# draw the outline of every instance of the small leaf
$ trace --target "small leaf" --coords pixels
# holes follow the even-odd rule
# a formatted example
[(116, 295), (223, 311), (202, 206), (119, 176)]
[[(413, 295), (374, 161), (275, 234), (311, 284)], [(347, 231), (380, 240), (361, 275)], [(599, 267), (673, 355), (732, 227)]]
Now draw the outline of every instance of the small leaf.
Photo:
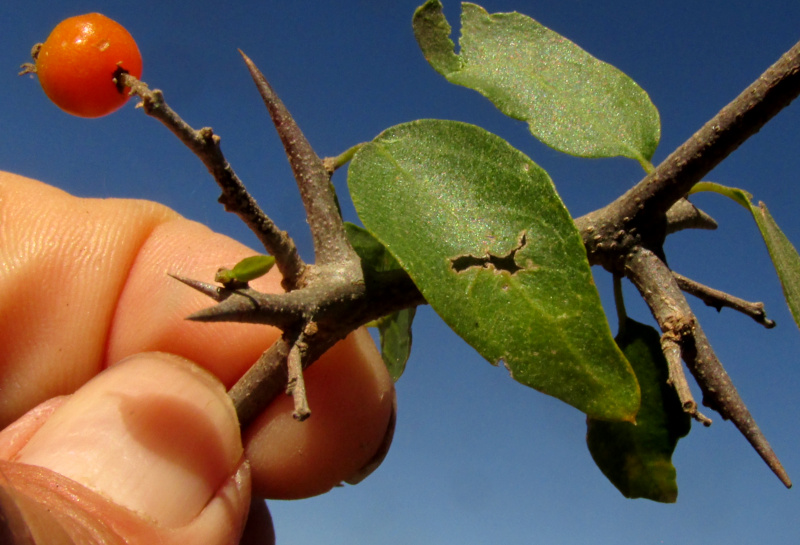
[(363, 228), (348, 222), (344, 224), (346, 236), (361, 260), (366, 277), (374, 273), (403, 269), (400, 265), (384, 245), (379, 242), (370, 232)]
[(233, 283), (246, 283), (264, 275), (274, 266), (275, 262), (274, 256), (260, 255), (245, 258), (239, 262), (231, 269), (220, 268), (215, 275), (215, 281), (219, 282), (226, 285)]
[[(398, 380), (404, 371), (411, 350), (412, 340), (411, 326), (416, 312), (415, 307), (401, 310), (381, 318), (373, 324), (367, 324), (378, 328), (380, 337), (381, 355), (394, 381)], [(349, 241), (361, 259), (366, 281), (368, 282), (371, 276), (376, 273), (403, 269), (387, 249), (371, 234), (366, 230), (351, 223), (345, 223), (345, 231)]]
[(588, 418), (587, 443), (593, 459), (604, 474), (626, 498), (645, 498), (655, 501), (673, 503), (677, 498), (676, 472), (671, 459), (679, 438), (684, 437), (690, 430), (690, 418), (683, 410), (676, 391), (667, 384), (669, 368), (662, 352), (659, 333), (649, 326), (627, 319), (616, 340), (633, 367), (641, 388), (642, 402), (635, 424), (627, 422), (606, 422)]
[(770, 255), (779, 277), (786, 300), (796, 323), (800, 328), (800, 258), (797, 251), (785, 235), (779, 228), (763, 202), (759, 202), (758, 207), (751, 206), (751, 210), (767, 246)]
[(778, 226), (763, 202), (759, 202), (758, 207), (752, 204), (752, 195), (746, 191), (711, 182), (700, 182), (693, 187), (691, 193), (707, 191), (719, 193), (730, 198), (751, 212), (757, 224), (781, 283), (784, 295), (796, 324), (800, 328), (800, 256), (795, 248)]
[(376, 325), (379, 331), (382, 357), (392, 378), (396, 382), (403, 373), (410, 355), (412, 343), (412, 332), (411, 327), (417, 308), (407, 308), (384, 317), (378, 320)]
[(451, 29), (443, 14), (441, 2), (432, 0), (417, 9), (413, 21), (415, 36), (428, 62), (450, 82), (476, 90), (490, 100), (506, 115), (527, 122), (533, 135), (544, 143), (562, 152), (584, 157), (625, 156), (639, 161), (647, 171), (653, 168), (650, 162), (660, 138), (660, 124), (658, 112), (645, 91), (618, 69), (597, 59), (570, 41), (527, 16), (517, 13), (488, 14), (481, 6), (462, 3), (460, 54), (454, 52), (455, 45), (449, 37)]
[(517, 381), (559, 398), (592, 416), (613, 420), (632, 420), (639, 406), (639, 391), (632, 369), (613, 340), (593, 280), (580, 235), (546, 173), (506, 141), (475, 126), (450, 121), (422, 120), (392, 127), (359, 150), (349, 168), (349, 186), (355, 207), (366, 227), (396, 258), (434, 309), (451, 328), (494, 365), (502, 360)]

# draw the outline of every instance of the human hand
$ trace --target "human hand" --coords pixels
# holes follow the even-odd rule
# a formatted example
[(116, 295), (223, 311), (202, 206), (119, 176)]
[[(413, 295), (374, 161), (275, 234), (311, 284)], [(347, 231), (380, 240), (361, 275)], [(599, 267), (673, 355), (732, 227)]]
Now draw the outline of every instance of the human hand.
[[(197, 324), (182, 318), (210, 303), (200, 295), (175, 284), (166, 271), (211, 279), (219, 266), (233, 264), (254, 252), (155, 203), (141, 201), (77, 199), (42, 183), (0, 172), (0, 347), (0, 499), (0, 505), (12, 527), (22, 517), (39, 542), (56, 543), (67, 535), (76, 542), (183, 543), (221, 544), (237, 542), (250, 505), (251, 485), (257, 497), (301, 497), (320, 493), (357, 472), (376, 454), (391, 428), (394, 411), (394, 389), (368, 334), (359, 330), (336, 346), (307, 371), (306, 383), (315, 416), (300, 424), (291, 418), (291, 398), (279, 398), (248, 428), (243, 445), (233, 407), (225, 392), (280, 334), (271, 327), (241, 324)], [(253, 530), (262, 540), (271, 535), (271, 523), (261, 501), (253, 503), (261, 509), (261, 527)], [(279, 291), (279, 276), (272, 272), (252, 285), (263, 291)]]

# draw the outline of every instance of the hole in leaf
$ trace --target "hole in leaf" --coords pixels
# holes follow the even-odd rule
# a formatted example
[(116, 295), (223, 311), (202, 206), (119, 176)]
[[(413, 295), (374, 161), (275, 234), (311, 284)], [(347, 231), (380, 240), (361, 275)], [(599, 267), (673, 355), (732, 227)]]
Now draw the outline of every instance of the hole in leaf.
[(516, 253), (526, 245), (526, 234), (523, 232), (520, 237), (518, 245), (507, 254), (502, 256), (495, 255), (488, 252), (483, 256), (463, 255), (451, 259), (451, 267), (455, 272), (460, 273), (472, 267), (491, 269), (495, 271), (506, 271), (512, 275), (523, 269), (515, 261)]

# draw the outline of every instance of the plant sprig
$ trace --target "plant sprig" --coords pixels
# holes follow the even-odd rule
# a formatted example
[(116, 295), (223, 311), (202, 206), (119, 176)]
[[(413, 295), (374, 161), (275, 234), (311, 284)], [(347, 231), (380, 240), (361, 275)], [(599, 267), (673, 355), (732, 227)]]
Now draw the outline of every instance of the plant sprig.
[[(313, 265), (303, 263), (291, 238), (268, 219), (225, 160), (216, 135), (209, 129), (192, 130), (165, 102), (162, 94), (125, 74), (124, 84), (142, 98), (145, 112), (166, 124), (204, 163), (223, 191), (220, 202), (243, 219), (274, 258), (284, 278), (285, 294), (262, 294), (250, 288), (229, 289), (179, 277), (182, 281), (218, 301), (218, 305), (191, 315), (191, 319), (206, 321), (235, 321), (274, 324), (283, 330), (283, 335), (230, 391), (243, 427), (289, 384), (296, 395), (297, 418), (308, 416), (300, 371), (353, 329), (394, 311), (426, 303), (424, 298), (405, 272), (397, 271), (365, 277), (361, 262), (348, 241), (330, 183), (330, 174), (352, 157), (357, 147), (326, 163), (317, 156), (287, 110), (252, 61), (243, 55), (284, 145), (305, 205), (317, 262)], [(640, 291), (662, 330), (662, 346), (670, 366), (671, 379), (687, 412), (706, 424), (685, 384), (679, 360), (683, 358), (703, 391), (703, 402), (734, 423), (786, 486), (792, 486), (789, 478), (733, 386), (681, 291), (682, 288), (743, 312), (768, 325), (757, 306), (705, 288), (676, 275), (667, 267), (663, 250), (665, 236), (682, 228), (714, 228), (713, 220), (684, 200), (692, 186), (800, 93), (800, 47), (799, 43), (634, 187), (608, 205), (575, 220), (591, 263), (629, 278)]]

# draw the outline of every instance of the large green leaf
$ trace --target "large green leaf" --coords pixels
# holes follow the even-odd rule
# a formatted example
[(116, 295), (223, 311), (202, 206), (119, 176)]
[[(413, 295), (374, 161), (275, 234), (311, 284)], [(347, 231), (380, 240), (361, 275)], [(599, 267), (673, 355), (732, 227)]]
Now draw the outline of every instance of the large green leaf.
[(800, 328), (800, 256), (795, 248), (778, 226), (762, 201), (757, 206), (752, 203), (752, 195), (746, 191), (711, 182), (700, 182), (693, 187), (692, 193), (707, 191), (715, 192), (727, 196), (751, 212), (757, 224), (781, 283), (785, 298), (796, 323)]
[(676, 472), (671, 459), (679, 438), (685, 436), (690, 430), (690, 418), (683, 410), (675, 390), (667, 384), (668, 376), (668, 367), (662, 351), (658, 332), (649, 326), (627, 319), (617, 338), (617, 342), (634, 368), (641, 389), (642, 403), (635, 424), (627, 422), (608, 422), (588, 418), (587, 443), (593, 458), (601, 470), (626, 498), (647, 498), (655, 501), (673, 503), (677, 498)]
[(504, 114), (527, 122), (533, 135), (544, 143), (563, 152), (584, 157), (603, 157), (622, 156), (636, 159), (647, 169), (652, 168), (650, 161), (660, 139), (660, 124), (658, 112), (645, 91), (618, 69), (597, 59), (570, 41), (527, 16), (517, 13), (488, 14), (481, 6), (462, 3), (460, 54), (456, 54), (450, 35), (451, 29), (443, 14), (441, 2), (432, 0), (417, 9), (413, 21), (414, 32), (420, 47), (431, 66), (451, 82), (476, 90), (493, 102)]
[[(383, 317), (376, 321), (374, 325), (379, 331), (382, 358), (393, 380), (397, 381), (403, 373), (410, 354), (412, 342), (412, 333), (411, 328), (415, 314), (416, 308), (406, 308)], [(360, 257), (365, 276), (368, 282), (371, 275), (402, 268), (391, 254), (374, 236), (364, 229), (351, 223), (345, 223), (345, 229), (348, 239), (356, 252)]]
[(355, 207), (366, 228), (389, 249), (443, 320), (491, 363), (503, 361), (517, 381), (563, 400), (597, 419), (632, 420), (639, 406), (639, 388), (629, 364), (614, 342), (594, 285), (581, 238), (546, 172), (504, 140), (475, 126), (449, 121), (421, 120), (390, 128), (359, 150), (350, 166), (348, 182)]

